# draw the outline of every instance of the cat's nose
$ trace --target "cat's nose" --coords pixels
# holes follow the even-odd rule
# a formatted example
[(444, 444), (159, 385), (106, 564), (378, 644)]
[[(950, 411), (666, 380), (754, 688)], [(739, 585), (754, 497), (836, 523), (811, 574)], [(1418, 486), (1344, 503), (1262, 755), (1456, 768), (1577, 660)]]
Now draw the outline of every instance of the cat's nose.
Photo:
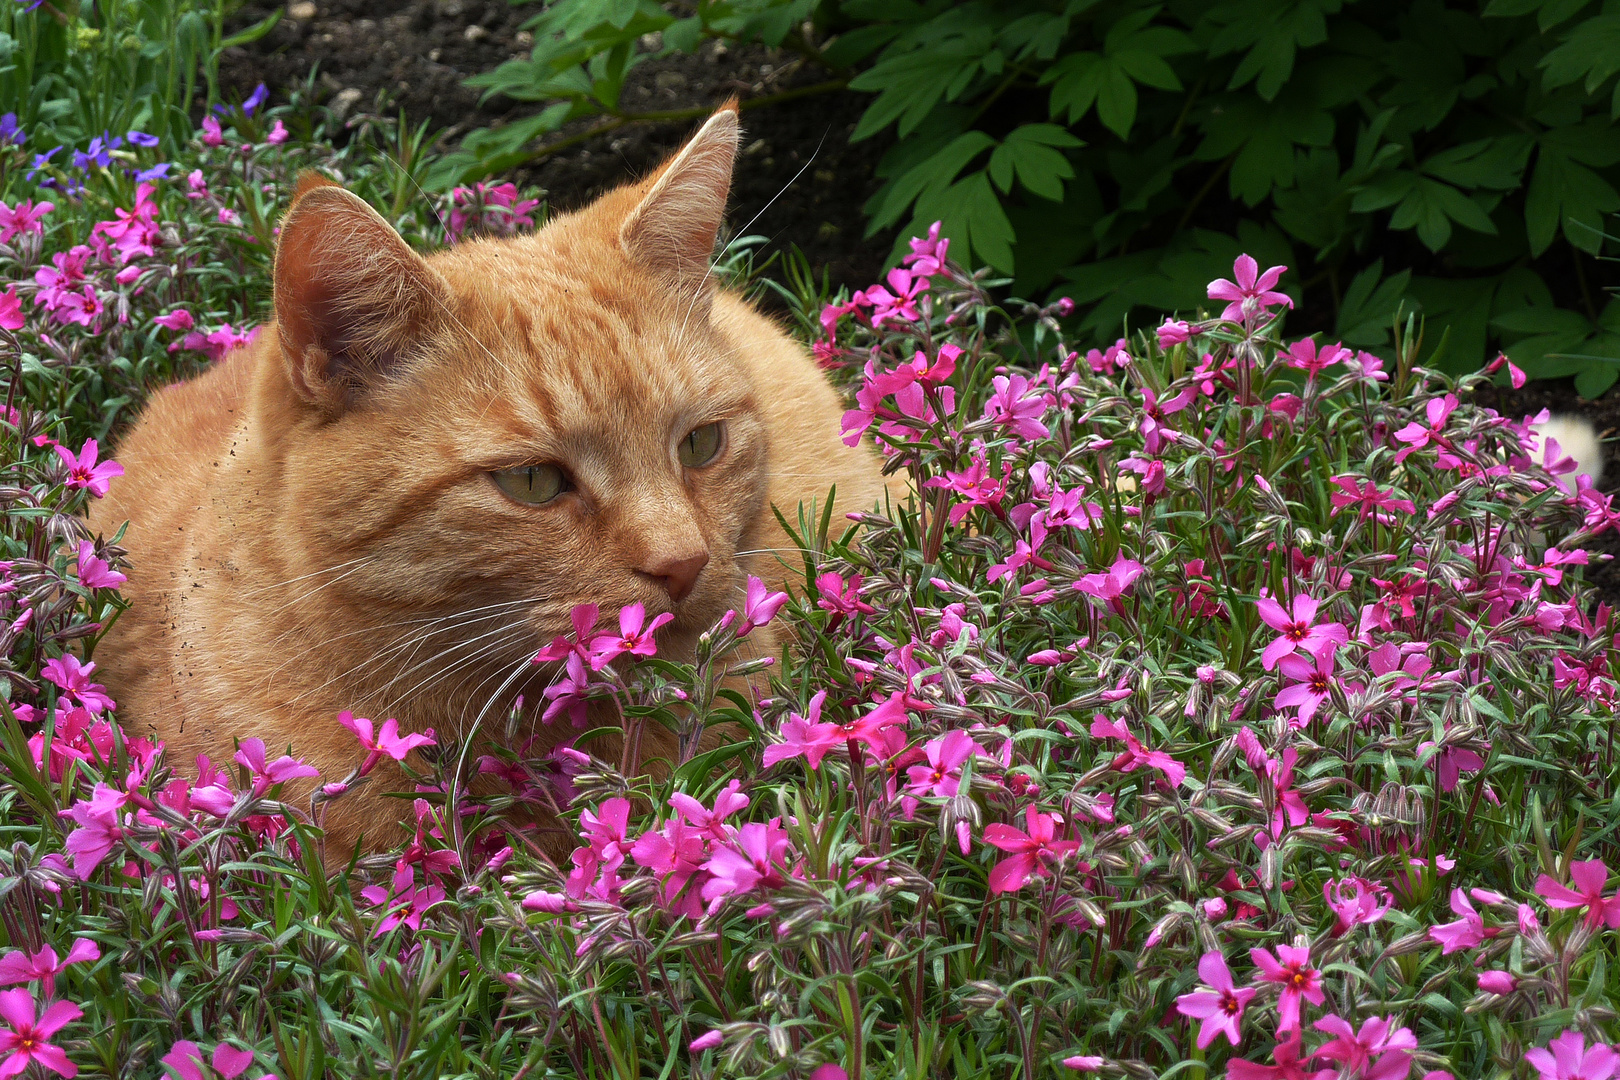
[(660, 559), (641, 568), (641, 572), (655, 579), (666, 588), (673, 602), (678, 603), (686, 598), (692, 590), (700, 573), (708, 564), (710, 557), (708, 551), (699, 551), (695, 553)]

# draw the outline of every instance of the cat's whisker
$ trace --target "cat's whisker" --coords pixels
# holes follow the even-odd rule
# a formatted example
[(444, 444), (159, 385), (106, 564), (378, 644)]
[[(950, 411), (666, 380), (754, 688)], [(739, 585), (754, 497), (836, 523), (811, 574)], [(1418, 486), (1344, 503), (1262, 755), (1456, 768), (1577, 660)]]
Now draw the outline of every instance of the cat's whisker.
[(246, 591), (241, 594), (244, 598), (258, 595), (262, 593), (304, 580), (322, 575), (375, 557), (371, 555), (362, 555), (360, 557), (319, 570), (269, 585)]
[[(523, 640), (525, 635), (522, 627), (509, 627), (485, 646), (459, 658), (448, 659), (465, 647), (467, 643), (448, 648), (411, 670), (439, 661), (449, 661), (408, 689), (398, 694), (389, 701), (386, 711), (392, 711), (397, 707), (405, 705), (424, 689), (464, 668), (471, 667)], [(397, 680), (392, 680), (383, 688), (385, 692)]]
[(338, 582), (363, 569), (375, 559), (368, 557), (358, 565), (289, 601), (277, 608), (271, 610), (268, 614), (272, 615), (277, 614)]
[[(428, 633), (448, 632), (477, 619), (468, 618), (486, 612), (492, 617), (497, 611), (543, 602), (547, 597), (530, 597), (467, 609), (444, 615), (402, 620), (362, 628), (337, 635), (323, 638), (292, 655), (267, 676), (267, 681), (286, 667), (309, 653), (355, 636), (375, 633), (403, 626), (443, 623), (449, 624)], [(282, 639), (299, 631), (303, 627), (291, 627), (278, 636), (271, 644), (279, 644)], [(418, 640), (414, 636), (406, 641)]]
[[(462, 649), (471, 647), (494, 636), (511, 634), (515, 631), (527, 632), (527, 628), (520, 625), (506, 624), (494, 630), (466, 641), (462, 641), (448, 647), (428, 659), (416, 664), (397, 674), (379, 690), (379, 696), (387, 693), (397, 683), (423, 667), (437, 662)], [(409, 690), (392, 698), (388, 706), (389, 710), (444, 673), (441, 671), (418, 683)], [(475, 660), (483, 653), (474, 653), (469, 659)]]

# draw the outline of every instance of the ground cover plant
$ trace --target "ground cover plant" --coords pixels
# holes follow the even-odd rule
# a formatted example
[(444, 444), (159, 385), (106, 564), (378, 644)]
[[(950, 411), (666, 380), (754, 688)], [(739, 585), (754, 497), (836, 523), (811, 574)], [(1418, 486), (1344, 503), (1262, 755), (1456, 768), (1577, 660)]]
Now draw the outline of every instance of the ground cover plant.
[[(1616, 825), (1611, 614), (1583, 586), (1588, 543), (1620, 521), (1607, 496), (1542, 469), (1525, 422), (1474, 407), (1462, 381), (1428, 369), (1420, 322), (1402, 321), (1386, 357), (1287, 333), (1286, 271), (1242, 256), (1204, 290), (1203, 310), (1103, 350), (1071, 346), (1061, 329), (1072, 303), (1024, 304), (956, 262), (941, 230), (913, 239), (901, 267), (859, 294), (829, 296), (806, 266), (788, 263), (774, 286), (826, 368), (852, 392), (845, 438), (874, 440), (920, 496), (878, 514), (800, 513), (805, 579), (791, 597), (755, 586), (687, 664), (660, 657), (646, 611), (579, 611), (577, 633), (538, 652), (559, 674), (546, 696), (462, 745), (401, 735), (395, 718), (331, 717), (355, 735), (354, 768), (299, 806), (278, 798), (306, 765), (252, 738), (227, 762), (169, 760), (95, 683), (95, 647), (140, 556), (85, 532), (78, 511), (121, 480), (106, 439), (151, 383), (219, 358), (264, 316), (269, 239), (297, 167), (340, 173), (421, 245), (537, 225), (544, 207), (505, 185), (464, 188), (431, 205), (410, 182), (426, 166), (411, 132), (360, 117), (339, 154), (289, 109), (211, 117), (156, 179), (154, 153), (14, 181), (0, 215), (5, 369), (0, 755), (0, 1072), (124, 1076), (845, 1076), (1604, 1077), (1616, 1071)], [(387, 856), (326, 868), (315, 857), (320, 808), (415, 746), (414, 840)], [(661, 780), (634, 775), (577, 722), (593, 697), (616, 701), (625, 726), (671, 725), (684, 750)], [(579, 843), (554, 862), (504, 811), (527, 802), (556, 808)], [(775, 663), (737, 661), (738, 642), (777, 619), (798, 639)], [(555, 752), (525, 753), (527, 735), (567, 732)], [(724, 724), (724, 746), (698, 754), (704, 724)], [(474, 772), (510, 789), (473, 799)], [(725, 272), (749, 279), (734, 249)]]
[(853, 138), (895, 135), (877, 170), (888, 181), (867, 206), (872, 234), (898, 228), (896, 256), (911, 234), (942, 218), (965, 264), (989, 263), (1015, 279), (1019, 295), (1071, 295), (1083, 337), (1105, 343), (1118, 336), (1123, 318), (1197, 308), (1205, 285), (1241, 251), (1299, 270), (1282, 287), (1301, 305), (1305, 326), (1357, 347), (1387, 347), (1395, 308), (1420, 306), (1429, 319), (1431, 364), (1460, 375), (1505, 348), (1533, 378), (1576, 375), (1583, 396), (1597, 396), (1620, 374), (1619, 310), (1609, 303), (1603, 217), (1620, 207), (1614, 12), (1593, 0), (1482, 0), (1469, 4), (1258, 0), (1028, 0), (964, 3), (947, 0), (740, 0), (724, 3), (552, 0), (535, 6), (533, 51), (471, 81), (491, 93), (537, 104), (533, 115), (467, 136), (443, 175), (470, 177), (576, 143), (587, 118), (604, 130), (661, 116), (621, 96), (635, 65), (712, 40), (778, 44), (784, 62), (821, 73), (795, 93), (859, 91), (870, 101)]

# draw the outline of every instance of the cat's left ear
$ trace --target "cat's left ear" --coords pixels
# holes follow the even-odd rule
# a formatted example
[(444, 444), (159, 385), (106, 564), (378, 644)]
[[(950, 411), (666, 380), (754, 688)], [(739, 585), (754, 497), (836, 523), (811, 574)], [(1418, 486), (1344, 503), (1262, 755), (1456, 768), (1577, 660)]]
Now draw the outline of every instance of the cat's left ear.
[(714, 114), (672, 160), (665, 165), (634, 210), (623, 221), (619, 238), (626, 253), (635, 261), (670, 281), (683, 295), (707, 294), (709, 286), (709, 264), (727, 201), (739, 139), (738, 107), (734, 99)]

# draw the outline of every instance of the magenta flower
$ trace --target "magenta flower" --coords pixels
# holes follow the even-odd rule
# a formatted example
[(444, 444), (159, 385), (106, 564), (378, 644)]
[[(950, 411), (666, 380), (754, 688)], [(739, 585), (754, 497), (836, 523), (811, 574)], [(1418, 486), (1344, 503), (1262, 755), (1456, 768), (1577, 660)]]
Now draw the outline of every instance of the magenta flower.
[(72, 860), (73, 872), (83, 880), (87, 880), (99, 864), (124, 837), (125, 831), (119, 820), (119, 813), (129, 800), (128, 794), (98, 782), (89, 800), (80, 800), (58, 814), (70, 819), (80, 826), (66, 836), (65, 849)]
[(1610, 1080), (1620, 1069), (1620, 1058), (1613, 1049), (1602, 1044), (1594, 1044), (1590, 1049), (1586, 1048), (1584, 1034), (1576, 1030), (1566, 1030), (1564, 1034), (1552, 1040), (1546, 1049), (1534, 1048), (1525, 1052), (1525, 1060), (1538, 1070), (1540, 1080)]
[(588, 645), (592, 670), (599, 670), (621, 655), (649, 657), (657, 653), (657, 644), (653, 636), (657, 630), (673, 620), (673, 613), (661, 613), (647, 625), (644, 604), (637, 602), (620, 609), (620, 635), (609, 634), (596, 637)]
[(773, 620), (788, 598), (785, 592), (769, 592), (768, 588), (760, 578), (751, 575), (748, 579), (743, 612), (743, 625), (738, 631), (738, 637), (746, 636), (754, 629), (763, 626)]
[(901, 259), (902, 263), (911, 267), (914, 273), (926, 276), (931, 276), (940, 273), (947, 256), (950, 240), (939, 236), (942, 225), (942, 221), (934, 221), (930, 227), (926, 237), (913, 237), (908, 241), (912, 252)]
[(816, 769), (827, 754), (845, 743), (834, 724), (822, 722), (820, 718), (827, 692), (821, 691), (812, 697), (808, 709), (808, 719), (792, 712), (782, 726), (783, 743), (768, 745), (763, 752), (763, 765), (767, 768), (779, 762), (793, 757), (804, 756), (811, 769)]
[(1273, 1047), (1272, 1058), (1275, 1064), (1271, 1066), (1264, 1066), (1242, 1059), (1233, 1059), (1227, 1062), (1227, 1080), (1316, 1080), (1320, 1076), (1325, 1080), (1333, 1075), (1333, 1069), (1320, 1072), (1306, 1069), (1302, 1063), (1308, 1059), (1301, 1056), (1301, 1036), (1296, 1030)]
[(1229, 969), (1221, 953), (1211, 950), (1203, 954), (1197, 966), (1204, 989), (1178, 996), (1176, 1008), (1182, 1015), (1202, 1021), (1196, 1042), (1199, 1049), (1205, 1049), (1220, 1035), (1224, 1034), (1231, 1045), (1236, 1046), (1241, 1040), (1240, 1027), (1245, 1006), (1256, 993), (1255, 989), (1235, 986)]
[(948, 519), (951, 525), (958, 525), (975, 506), (982, 506), (1003, 517), (1001, 507), (1012, 470), (1011, 461), (1004, 463), (1002, 476), (998, 479), (989, 473), (987, 461), (982, 452), (974, 454), (967, 471), (946, 471), (944, 476), (931, 477), (923, 482), (924, 488), (943, 488), (956, 492), (965, 498), (952, 504)]
[[(354, 734), (368, 755), (360, 769), (360, 776), (368, 775), (384, 755), (401, 762), (416, 747), (437, 745), (431, 728), (424, 734), (415, 733), (402, 737), (398, 733), (398, 721), (393, 718), (386, 719), (377, 735), (373, 739), (373, 723), (369, 718), (356, 717), (347, 709), (338, 716), (339, 723)], [(299, 773), (298, 775), (313, 775), (313, 773)]]
[(207, 116), (202, 121), (202, 134), (201, 139), (205, 146), (212, 147), (217, 147), (223, 144), (223, 136), (220, 123), (215, 117)]
[(1038, 419), (1045, 412), (1046, 404), (1042, 395), (1028, 395), (1030, 384), (1028, 377), (1017, 374), (995, 376), (992, 381), (995, 390), (985, 404), (983, 416), (994, 421), (1023, 439), (1037, 439), (1049, 437), (1049, 429)]
[(1540, 875), (1535, 884), (1535, 891), (1545, 899), (1549, 907), (1560, 909), (1586, 908), (1586, 923), (1592, 929), (1605, 922), (1612, 929), (1620, 929), (1620, 894), (1605, 899), (1602, 894), (1608, 877), (1607, 865), (1601, 860), (1595, 859), (1571, 863), (1570, 876), (1580, 891), (1575, 891), (1544, 874)]
[(252, 737), (240, 741), (234, 760), (250, 770), (253, 782), (253, 797), (259, 798), (276, 785), (299, 777), (318, 777), (318, 770), (286, 754), (272, 762), (267, 762), (266, 749), (262, 739)]
[(153, 322), (171, 331), (182, 332), (191, 330), (195, 325), (193, 316), (187, 309), (176, 309), (163, 315), (154, 317)]
[(1073, 585), (1073, 589), (1104, 600), (1114, 601), (1128, 593), (1137, 580), (1145, 571), (1143, 564), (1128, 558), (1121, 551), (1107, 573), (1085, 575)]
[(1511, 993), (1516, 987), (1517, 983), (1515, 978), (1507, 972), (1498, 970), (1488, 970), (1479, 973), (1477, 983), (1480, 990), (1484, 992), (1505, 995)]
[(744, 823), (728, 846), (718, 846), (702, 868), (712, 876), (700, 892), (711, 914), (718, 909), (726, 897), (744, 894), (757, 888), (778, 889), (786, 880), (782, 869), (790, 847), (789, 837), (774, 817), (769, 823)]
[(126, 575), (112, 570), (108, 561), (95, 556), (95, 546), (93, 541), (85, 540), (79, 543), (77, 554), (77, 570), (76, 575), (81, 583), (90, 588), (106, 588), (117, 589), (128, 580)]
[(1210, 299), (1228, 301), (1221, 317), (1227, 321), (1244, 322), (1274, 306), (1281, 305), (1292, 308), (1292, 300), (1284, 293), (1272, 291), (1287, 267), (1275, 266), (1267, 269), (1263, 274), (1259, 273), (1257, 262), (1250, 255), (1242, 254), (1234, 262), (1235, 282), (1220, 278), (1209, 284), (1207, 294)]
[(1396, 454), (1395, 460), (1397, 464), (1416, 451), (1429, 446), (1449, 447), (1449, 443), (1441, 433), (1458, 405), (1456, 396), (1448, 393), (1442, 398), (1431, 398), (1426, 405), (1427, 426), (1414, 420), (1394, 433), (1394, 439), (1409, 444)]
[(1381, 492), (1371, 480), (1366, 480), (1364, 488), (1356, 477), (1345, 475), (1331, 478), (1331, 482), (1341, 490), (1330, 493), (1331, 513), (1335, 514), (1340, 510), (1350, 506), (1360, 506), (1359, 516), (1363, 519), (1375, 516), (1382, 523), (1388, 523), (1395, 519), (1388, 511), (1398, 510), (1413, 515), (1417, 509), (1411, 500), (1392, 498), (1393, 489)]
[(110, 479), (124, 475), (123, 466), (115, 461), (98, 462), (98, 447), (95, 439), (87, 439), (77, 456), (61, 444), (54, 447), (55, 451), (64, 461), (69, 473), (66, 483), (67, 488), (88, 490), (96, 498), (104, 497), (108, 492)]
[(10, 285), (0, 297), (0, 328), (12, 331), (20, 329), (26, 321), (22, 311), (22, 305), (21, 300), (16, 291), (15, 285)]
[(1187, 341), (1191, 336), (1191, 327), (1185, 320), (1173, 320), (1167, 319), (1155, 330), (1160, 349), (1167, 351), (1175, 345)]
[(66, 958), (59, 961), (55, 950), (47, 944), (39, 952), (30, 954), (22, 950), (15, 950), (0, 958), (0, 987), (23, 982), (40, 981), (46, 998), (54, 997), (55, 991), (55, 978), (70, 965), (97, 960), (101, 954), (98, 946), (93, 940), (76, 937)]
[(575, 606), (572, 610), (570, 617), (574, 632), (574, 642), (560, 635), (555, 637), (549, 645), (538, 651), (533, 660), (534, 663), (561, 661), (573, 653), (584, 659), (589, 656), (589, 645), (599, 613), (598, 604), (586, 603)]
[(37, 204), (25, 199), (20, 201), (13, 207), (8, 207), (4, 202), (0, 202), (0, 244), (8, 244), (19, 234), (43, 233), (42, 218), (56, 208), (54, 204), (48, 201)]
[(1351, 351), (1343, 347), (1341, 343), (1319, 348), (1314, 339), (1306, 338), (1295, 343), (1280, 355), (1285, 358), (1289, 367), (1307, 372), (1308, 377), (1313, 378), (1327, 367), (1335, 363), (1346, 362), (1351, 355)]
[(1322, 884), (1324, 898), (1336, 917), (1333, 937), (1341, 936), (1357, 925), (1369, 924), (1381, 920), (1393, 904), (1393, 897), (1384, 886), (1354, 876)]
[(1362, 1076), (1366, 1080), (1401, 1080), (1410, 1072), (1410, 1051), (1417, 1048), (1417, 1041), (1410, 1029), (1400, 1028), (1391, 1032), (1389, 1018), (1371, 1017), (1364, 1021), (1359, 1030), (1338, 1015), (1330, 1015), (1317, 1020), (1313, 1025), (1316, 1029), (1337, 1036), (1313, 1052), (1313, 1057), (1323, 1057), (1340, 1063), (1341, 1075)]
[(1262, 655), (1263, 668), (1268, 671), (1272, 670), (1282, 657), (1301, 649), (1314, 652), (1330, 644), (1341, 645), (1348, 642), (1349, 636), (1346, 626), (1337, 622), (1314, 625), (1318, 609), (1317, 600), (1301, 592), (1293, 597), (1291, 613), (1271, 598), (1262, 596), (1257, 602), (1257, 609), (1263, 622), (1281, 635), (1266, 647)]
[(0, 1017), (7, 1026), (0, 1029), (0, 1078), (23, 1074), (33, 1062), (67, 1078), (76, 1077), (78, 1069), (60, 1048), (48, 1042), (50, 1038), (69, 1023), (83, 1016), (80, 1006), (68, 1001), (52, 1001), (36, 1016), (37, 1005), (32, 993), (23, 989), (0, 991)]
[[(183, 1040), (175, 1043), (161, 1061), (171, 1069), (180, 1080), (207, 1080), (208, 1074), (203, 1071), (203, 1051), (197, 1044), (188, 1040)], [(240, 1049), (221, 1043), (216, 1046), (211, 1056), (212, 1072), (223, 1080), (232, 1080), (246, 1070), (256, 1057), (252, 1051)]]
[(961, 768), (970, 756), (988, 756), (968, 733), (959, 729), (952, 729), (945, 734), (924, 744), (923, 749), (927, 763), (910, 766), (907, 771), (907, 791), (914, 795), (949, 799), (958, 793), (961, 777)]
[(1048, 877), (1046, 864), (1057, 861), (1065, 854), (1083, 847), (1079, 840), (1055, 840), (1057, 825), (1062, 821), (1058, 816), (1039, 812), (1033, 804), (1026, 808), (1027, 832), (1005, 824), (993, 823), (985, 827), (983, 840), (990, 845), (1010, 854), (993, 868), (989, 876), (989, 883), (992, 895), (1019, 890), (1030, 877)]
[(396, 872), (388, 889), (376, 885), (361, 890), (361, 897), (374, 905), (385, 906), (385, 912), (372, 936), (381, 936), (402, 924), (414, 931), (419, 930), (423, 917), (432, 906), (445, 900), (445, 890), (436, 884), (423, 887), (416, 886), (413, 870), (408, 866), (402, 866)]
[(278, 145), (287, 141), (291, 134), (285, 127), (282, 120), (278, 118), (274, 122), (271, 130), (266, 134), (265, 141), (271, 145)]
[(1153, 768), (1163, 773), (1173, 786), (1182, 785), (1186, 775), (1186, 767), (1168, 753), (1147, 748), (1120, 722), (1111, 720), (1099, 712), (1094, 718), (1089, 731), (1095, 738), (1116, 738), (1125, 742), (1127, 749), (1115, 758), (1111, 767), (1121, 772), (1129, 772), (1141, 767)]
[(78, 702), (93, 715), (116, 708), (116, 704), (101, 684), (91, 682), (89, 677), (96, 669), (96, 662), (81, 663), (77, 657), (69, 652), (58, 658), (54, 658), (46, 662), (41, 669), (42, 676), (63, 691), (64, 695)]
[(1300, 1031), (1300, 1017), (1301, 1001), (1307, 1000), (1316, 1005), (1322, 1005), (1326, 998), (1322, 988), (1322, 972), (1310, 966), (1309, 948), (1278, 945), (1275, 957), (1270, 950), (1263, 948), (1251, 949), (1250, 957), (1261, 970), (1260, 981), (1279, 984), (1282, 988), (1278, 1006), (1278, 1035)]
[(1151, 388), (1144, 387), (1142, 391), (1143, 399), (1143, 416), (1139, 428), (1144, 440), (1144, 450), (1151, 455), (1160, 454), (1169, 440), (1162, 432), (1169, 427), (1167, 417), (1184, 409), (1195, 400), (1197, 393), (1196, 388), (1188, 387), (1174, 397), (1161, 402)]
[[(1311, 721), (1321, 706), (1330, 699), (1335, 685), (1336, 647), (1331, 642), (1317, 651), (1308, 652), (1304, 655), (1294, 652), (1281, 656), (1278, 662), (1281, 675), (1292, 681), (1278, 692), (1273, 701), (1273, 707), (1277, 709), (1298, 708), (1297, 716), (1289, 723), (1292, 728), (1302, 728)], [(1312, 662), (1307, 663), (1305, 656), (1310, 656)]]
[(852, 617), (857, 613), (871, 614), (876, 611), (871, 604), (865, 602), (861, 597), (862, 576), (854, 573), (847, 581), (835, 572), (828, 571), (817, 576), (816, 585), (818, 596), (816, 606), (833, 614), (835, 618)]

